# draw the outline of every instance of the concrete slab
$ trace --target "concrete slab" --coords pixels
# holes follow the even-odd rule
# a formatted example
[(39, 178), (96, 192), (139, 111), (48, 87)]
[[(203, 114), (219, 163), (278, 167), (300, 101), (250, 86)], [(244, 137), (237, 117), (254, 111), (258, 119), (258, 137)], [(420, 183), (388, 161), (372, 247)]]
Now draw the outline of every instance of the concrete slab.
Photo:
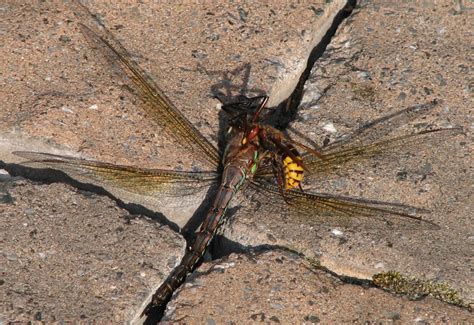
[[(4, 28), (4, 45), (0, 50), (2, 77), (0, 95), (0, 160), (7, 164), (20, 162), (19, 158), (10, 153), (15, 150), (36, 150), (91, 158), (110, 162), (135, 165), (139, 160), (142, 167), (183, 168), (200, 165), (162, 134), (144, 115), (136, 99), (128, 93), (124, 82), (111, 71), (111, 67), (90, 48), (77, 28), (78, 18), (71, 3), (55, 2), (24, 3), (5, 1), (0, 12)], [(17, 215), (5, 222), (5, 247), (10, 253), (6, 255), (5, 282), (2, 293), (10, 305), (2, 317), (6, 320), (112, 320), (117, 321), (130, 320), (148, 290), (159, 285), (163, 277), (182, 252), (181, 241), (144, 221), (134, 221), (125, 225), (116, 215), (127, 215), (107, 199), (87, 193), (77, 192), (64, 185), (34, 185), (20, 181), (8, 191), (16, 203), (1, 204), (2, 216)], [(294, 80), (304, 67), (309, 43), (314, 41), (313, 26), (321, 19), (323, 6), (311, 2), (243, 5), (236, 4), (192, 6), (176, 4), (165, 5), (150, 1), (131, 4), (127, 1), (111, 4), (83, 1), (90, 9), (114, 34), (130, 52), (133, 57), (159, 84), (170, 98), (211, 141), (216, 142), (219, 123), (216, 94), (230, 95), (272, 93), (272, 100), (276, 102), (288, 79)], [(160, 213), (160, 207), (151, 199), (134, 197), (106, 188), (124, 202), (135, 202)], [(94, 277), (74, 272), (76, 265), (94, 265)], [(33, 268), (15, 268), (23, 259)], [(143, 268), (152, 268), (152, 275), (141, 276)], [(106, 261), (102, 261), (104, 246), (109, 249)], [(115, 230), (123, 228), (128, 235), (119, 235)], [(59, 213), (61, 218), (51, 221), (50, 217)], [(80, 216), (71, 221), (71, 211)], [(137, 251), (127, 245), (137, 242)], [(82, 260), (77, 252), (83, 252), (87, 260)], [(18, 257), (16, 250), (21, 248), (24, 255)], [(114, 272), (113, 265), (119, 265), (120, 271)], [(122, 255), (125, 249), (134, 256)], [(74, 300), (74, 308), (65, 304)], [(92, 229), (84, 228), (85, 221)], [(33, 239), (41, 234), (41, 241)], [(72, 247), (66, 252), (62, 247)], [(128, 263), (132, 266), (122, 271)], [(67, 288), (62, 283), (72, 283)], [(124, 240), (117, 244), (119, 236)]]
[(117, 207), (115, 202), (108, 198), (91, 193), (78, 191), (64, 184), (41, 185), (26, 181), (3, 178), (0, 184), (0, 211), (2, 251), (0, 257), (2, 272), (0, 299), (2, 305), (1, 322), (18, 322), (39, 321), (48, 323), (59, 322), (107, 322), (122, 323), (133, 318), (141, 310), (144, 300), (152, 294), (158, 285), (175, 265), (180, 257), (185, 244), (182, 238), (168, 228), (142, 216), (132, 216), (126, 211)]
[(446, 304), (432, 298), (417, 300), (411, 300), (406, 297), (391, 294), (376, 288), (344, 283), (337, 278), (323, 271), (318, 270), (296, 255), (276, 250), (255, 256), (248, 256), (233, 254), (222, 260), (204, 264), (199, 270), (175, 296), (162, 323), (213, 324), (263, 323), (270, 324), (299, 324), (370, 323), (395, 323), (400, 324), (416, 322), (431, 323), (470, 323), (473, 317), (467, 310)]
[[(2, 85), (0, 125), (0, 153), (4, 162), (18, 162), (19, 158), (11, 155), (12, 147), (16, 150), (38, 150), (79, 156), (102, 161), (156, 168), (210, 168), (191, 158), (186, 148), (181, 148), (145, 117), (140, 102), (125, 89), (126, 82), (115, 74), (112, 67), (89, 46), (77, 26), (78, 21), (92, 26), (97, 23), (89, 15), (76, 16), (84, 11), (73, 2), (39, 3), (32, 4), (6, 1), (1, 14), (6, 28), (5, 45), (1, 50), (3, 78)], [(324, 4), (315, 4), (311, 1), (296, 3), (283, 2), (272, 4), (208, 4), (196, 6), (172, 3), (166, 4), (149, 1), (136, 4), (125, 1), (109, 4), (92, 1), (83, 1), (89, 10), (108, 27), (141, 66), (159, 85), (172, 101), (209, 140), (216, 144), (220, 125), (217, 95), (259, 94), (272, 93), (272, 101), (276, 102), (283, 92), (288, 79), (294, 80), (305, 66), (309, 44), (316, 37), (312, 31), (315, 23), (321, 20)], [(139, 203), (155, 211), (166, 213), (168, 217), (182, 226), (197, 206), (191, 206), (183, 219), (183, 213), (172, 215), (151, 198), (130, 196), (108, 189), (123, 201)], [(335, 1), (336, 7), (345, 1)]]
[(322, 175), (303, 185), (304, 189), (413, 205), (431, 210), (423, 217), (440, 225), (441, 229), (437, 231), (394, 229), (356, 229), (324, 226), (318, 223), (320, 219), (302, 218), (298, 214), (283, 216), (278, 211), (270, 212), (262, 208), (256, 211), (240, 209), (226, 233), (227, 237), (240, 244), (255, 246), (265, 244), (292, 248), (340, 275), (369, 279), (375, 274), (392, 270), (423, 280), (433, 280), (445, 283), (455, 289), (467, 305), (474, 301), (474, 291), (471, 266), (473, 261), (472, 211), (474, 207), (472, 197), (472, 88), (469, 83), (472, 76), (471, 62), (467, 54), (471, 51), (467, 39), (471, 38), (472, 10), (459, 11), (456, 4), (432, 5), (398, 4), (376, 1), (367, 1), (362, 3), (342, 25), (322, 59), (318, 61), (306, 88), (306, 95), (297, 119), (291, 126), (292, 134), (301, 134), (321, 145), (326, 141), (331, 142), (339, 136), (353, 132), (366, 123), (409, 107), (429, 103), (435, 99), (439, 102), (429, 113), (412, 119), (395, 119), (388, 127), (394, 135), (419, 131), (426, 128), (461, 126), (465, 133), (442, 138), (409, 150), (409, 155), (403, 154), (354, 165), (330, 175)]

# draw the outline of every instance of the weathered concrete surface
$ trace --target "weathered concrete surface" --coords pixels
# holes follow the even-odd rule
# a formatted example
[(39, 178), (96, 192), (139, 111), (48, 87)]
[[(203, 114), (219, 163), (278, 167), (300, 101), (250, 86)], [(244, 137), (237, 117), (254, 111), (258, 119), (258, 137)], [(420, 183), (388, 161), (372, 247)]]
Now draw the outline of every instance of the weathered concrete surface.
[[(310, 258), (315, 258), (324, 266), (339, 274), (368, 279), (377, 273), (392, 270), (420, 279), (442, 281), (457, 290), (466, 303), (474, 302), (474, 283), (472, 275), (473, 251), (472, 142), (472, 61), (468, 55), (471, 51), (468, 39), (472, 39), (473, 10), (457, 11), (457, 6), (451, 2), (441, 5), (403, 5), (375, 1), (363, 3), (341, 27), (324, 56), (315, 66), (299, 116), (291, 128), (321, 144), (325, 138), (331, 139), (355, 130), (365, 123), (414, 105), (424, 104), (436, 99), (440, 102), (429, 114), (388, 127), (396, 129), (394, 134), (409, 133), (432, 127), (461, 126), (466, 134), (451, 136), (414, 149), (409, 157), (402, 155), (360, 164), (327, 178), (323, 174), (316, 182), (304, 184), (307, 190), (313, 188), (319, 191), (408, 204), (431, 209), (425, 218), (440, 225), (441, 229), (436, 231), (393, 229), (358, 229), (328, 228), (320, 225), (310, 218), (302, 219), (296, 214), (283, 218), (277, 213), (267, 213), (263, 210), (245, 213), (241, 208), (226, 235), (237, 242), (254, 246), (262, 244), (281, 245), (292, 248)], [(397, 132), (397, 126), (404, 132)]]
[(323, 271), (315, 269), (298, 256), (276, 250), (252, 257), (234, 254), (223, 260), (204, 264), (200, 269), (175, 296), (163, 321), (191, 324), (240, 324), (244, 323), (289, 324), (394, 323), (398, 324), (415, 323), (448, 323), (455, 324), (472, 322), (472, 316), (467, 310), (446, 304), (432, 298), (427, 298), (415, 301), (404, 297), (391, 294), (375, 288), (345, 283)]
[[(125, 89), (123, 80), (114, 73), (112, 67), (95, 51), (90, 48), (76, 25), (80, 21), (88, 25), (95, 25), (91, 18), (76, 18), (71, 7), (78, 12), (77, 6), (67, 6), (61, 1), (30, 4), (6, 1), (2, 13), (2, 20), (5, 24), (4, 43), (9, 45), (1, 49), (3, 78), (0, 101), (0, 151), (3, 162), (18, 161), (18, 157), (9, 155), (12, 149), (37, 150), (80, 156), (109, 162), (137, 165), (138, 160), (141, 167), (187, 168), (191, 165), (209, 169), (190, 157), (186, 150), (181, 150), (158, 130), (152, 121), (147, 120), (135, 97)], [(173, 3), (165, 4), (152, 1), (132, 5), (127, 1), (110, 3), (89, 1), (84, 3), (97, 15), (138, 62), (159, 85), (175, 104), (207, 138), (216, 143), (220, 126), (218, 100), (212, 97), (220, 93), (226, 95), (276, 93), (287, 76), (300, 72), (305, 65), (309, 42), (314, 38), (311, 29), (321, 17), (321, 7), (311, 2), (296, 4), (289, 3), (240, 5), (209, 4), (194, 6)], [(155, 211), (164, 212), (153, 198), (129, 197), (113, 192), (125, 202), (138, 202)], [(169, 218), (183, 218), (180, 214)]]
[(126, 211), (117, 207), (115, 202), (103, 196), (85, 192), (78, 192), (69, 186), (61, 184), (40, 185), (25, 181), (9, 181), (5, 178), (0, 183), (0, 213), (2, 250), (0, 257), (2, 272), (0, 299), (2, 306), (0, 321), (43, 321), (47, 323), (71, 321), (91, 321), (120, 323), (133, 318), (145, 300), (174, 266), (184, 248), (184, 241), (168, 228), (142, 216), (132, 216)]
[[(92, 13), (98, 15), (150, 75), (155, 78), (174, 103), (194, 122), (201, 120), (197, 127), (215, 142), (218, 125), (217, 99), (210, 98), (215, 90), (237, 94), (244, 90), (253, 93), (268, 92), (284, 69), (293, 69), (295, 65), (285, 66), (302, 51), (299, 46), (316, 16), (317, 7), (299, 6), (283, 4), (274, 7), (227, 7), (219, 5), (214, 7), (179, 5), (168, 6), (151, 2), (132, 6), (125, 1), (114, 5), (87, 3)], [(144, 164), (154, 166), (167, 158), (156, 145), (158, 135), (151, 122), (144, 120), (141, 108), (131, 102), (133, 97), (124, 92), (125, 98), (120, 98), (122, 81), (113, 74), (111, 69), (85, 41), (75, 25), (78, 21), (69, 8), (59, 2), (54, 4), (20, 5), (13, 1), (3, 12), (11, 27), (6, 35), (9, 46), (4, 48), (5, 84), (2, 99), (2, 128), (19, 129), (22, 135), (49, 139), (53, 143), (89, 155), (101, 152), (100, 158), (112, 157), (113, 161), (128, 162), (131, 158), (124, 157), (143, 158)], [(176, 167), (174, 156), (169, 158), (170, 167)], [(249, 72), (251, 80), (243, 80)], [(272, 58), (283, 63), (271, 62)], [(146, 141), (138, 141), (144, 135)], [(269, 19), (260, 15), (271, 15)]]
[[(412, 105), (425, 103), (435, 98), (443, 100), (430, 116), (415, 122), (442, 126), (463, 125), (467, 136), (456, 136), (423, 158), (426, 163), (403, 169), (394, 164), (374, 170), (365, 166), (349, 177), (331, 182), (331, 189), (338, 192), (429, 207), (435, 211), (426, 217), (443, 227), (437, 232), (414, 232), (373, 230), (332, 232), (296, 219), (280, 222), (278, 216), (261, 212), (251, 215), (238, 210), (228, 236), (244, 244), (282, 244), (296, 249), (338, 273), (367, 278), (378, 272), (393, 269), (421, 278), (445, 281), (460, 292), (467, 302), (472, 301), (472, 276), (469, 268), (472, 263), (472, 193), (469, 170), (472, 165), (467, 147), (471, 144), (472, 126), (468, 118), (472, 110), (472, 90), (467, 82), (471, 77), (468, 42), (472, 11), (458, 11), (458, 5), (395, 7), (369, 3), (347, 22), (324, 59), (319, 62), (298, 121), (292, 127), (316, 140), (326, 137), (322, 128), (338, 130), (330, 138), (351, 131), (365, 122)], [(4, 5), (2, 20), (7, 27), (1, 55), (2, 73), (0, 124), (2, 139), (15, 141), (15, 149), (35, 149), (49, 147), (102, 160), (127, 164), (139, 161), (141, 166), (175, 167), (177, 159), (187, 164), (188, 157), (164, 139), (151, 123), (144, 118), (139, 107), (95, 52), (91, 51), (75, 27), (76, 18), (61, 2), (19, 6), (13, 1)], [(132, 9), (124, 4), (96, 6), (89, 2), (92, 12), (99, 12), (106, 24), (140, 63), (205, 135), (215, 142), (218, 125), (216, 100), (210, 98), (213, 89), (238, 91), (243, 88), (267, 91), (272, 88), (272, 82), (294, 68), (299, 44), (307, 41), (301, 35), (315, 11), (305, 5), (301, 13), (285, 3), (271, 18), (257, 16), (270, 11), (244, 8), (203, 8), (176, 7), (174, 11), (162, 5), (136, 4)], [(141, 298), (153, 281), (157, 285), (170, 265), (157, 263), (182, 253), (182, 246), (172, 244), (173, 250), (154, 260), (153, 265), (160, 268), (155, 279), (140, 287), (129, 277), (130, 289)], [(139, 305), (138, 298), (120, 299), (113, 305), (103, 305), (104, 315), (117, 315), (124, 304), (123, 318), (132, 317), (130, 310)], [(22, 312), (15, 308), (6, 318), (31, 319), (38, 310), (28, 307)], [(60, 197), (59, 192), (48, 192), (38, 205), (28, 200), (29, 208), (42, 211), (41, 205)], [(155, 257), (160, 239), (136, 253), (143, 258), (148, 248)], [(36, 190), (26, 199), (34, 200), (35, 195), (58, 185), (35, 186)], [(340, 306), (338, 320), (344, 317), (347, 303), (339, 305), (328, 297), (329, 305)], [(359, 302), (360, 310), (369, 310), (378, 299)], [(54, 283), (45, 271), (35, 284)], [(92, 220), (118, 222), (117, 213), (108, 211), (109, 218)], [(69, 202), (68, 196), (86, 198), (67, 191), (61, 202)], [(226, 284), (210, 284), (203, 289), (226, 288)], [(94, 319), (94, 306), (81, 313)], [(249, 299), (237, 300), (231, 304), (247, 306)], [(94, 301), (87, 295), (83, 303), (91, 307)], [(251, 63), (249, 84), (243, 80), (249, 67)], [(381, 319), (399, 317), (391, 314), (373, 318)], [(311, 105), (324, 90), (324, 95), (315, 106)], [(209, 303), (221, 300), (230, 295), (225, 293)], [(386, 302), (397, 306), (403, 299)], [(13, 159), (2, 152), (1, 160)], [(172, 237), (162, 241), (167, 244), (177, 239)], [(97, 240), (102, 240), (103, 232), (100, 228)], [(112, 231), (105, 243), (117, 235)], [(271, 31), (263, 23), (274, 24)], [(308, 314), (308, 322), (317, 319)], [(244, 279), (240, 273), (234, 280)], [(63, 288), (53, 287), (59, 294)], [(93, 209), (101, 208), (94, 202)], [(129, 245), (134, 239), (124, 240)], [(254, 26), (260, 26), (257, 34)]]
[[(0, 160), (5, 163), (19, 162), (19, 158), (10, 154), (14, 150), (35, 150), (80, 156), (116, 163), (139, 165), (143, 167), (181, 168), (196, 164), (186, 153), (164, 137), (144, 115), (135, 98), (131, 96), (106, 62), (90, 48), (77, 28), (78, 19), (63, 1), (25, 3), (4, 0), (0, 11), (4, 46), (0, 50), (0, 69), (2, 73), (0, 92)], [(156, 287), (182, 251), (181, 241), (150, 222), (134, 220), (128, 225), (121, 217), (127, 214), (116, 207), (112, 201), (87, 193), (77, 192), (64, 185), (33, 185), (20, 181), (9, 190), (16, 203), (2, 204), (2, 234), (6, 260), (1, 294), (8, 307), (1, 317), (6, 320), (63, 319), (111, 320), (129, 320), (150, 288)], [(279, 93), (283, 79), (304, 67), (307, 45), (315, 37), (310, 31), (321, 17), (321, 7), (312, 2), (296, 4), (285, 2), (273, 5), (201, 5), (197, 7), (176, 4), (116, 2), (112, 5), (90, 1), (85, 4), (98, 16), (172, 100), (207, 137), (215, 143), (219, 126), (217, 100), (211, 97), (220, 91), (225, 95), (271, 93)], [(124, 202), (135, 201), (157, 211), (161, 211), (148, 197), (141, 201), (119, 196)], [(94, 274), (90, 276), (74, 269), (79, 265), (84, 266), (94, 265)], [(31, 267), (18, 269), (17, 264), (29, 262)], [(144, 278), (140, 275), (144, 269), (151, 271)], [(104, 252), (104, 247), (115, 250)], [(68, 309), (70, 301), (75, 305)]]

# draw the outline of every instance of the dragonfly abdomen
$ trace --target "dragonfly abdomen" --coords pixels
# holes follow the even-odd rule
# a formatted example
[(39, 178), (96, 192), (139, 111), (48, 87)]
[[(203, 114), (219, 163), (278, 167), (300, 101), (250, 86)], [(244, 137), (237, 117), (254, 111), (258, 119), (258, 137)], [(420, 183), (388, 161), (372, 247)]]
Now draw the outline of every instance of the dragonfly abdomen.
[(295, 147), (289, 145), (289, 150), (290, 148), (291, 155), (287, 154), (283, 154), (282, 157), (283, 171), (285, 179), (285, 189), (292, 189), (300, 186), (302, 179), (303, 181), (304, 171), (301, 161), (301, 157)]
[(192, 271), (201, 258), (218, 229), (223, 220), (229, 203), (246, 178), (246, 172), (237, 166), (230, 165), (225, 168), (223, 173), (222, 182), (212, 206), (199, 230), (196, 234), (193, 244), (187, 248), (186, 252), (180, 263), (172, 272), (162, 285), (158, 289), (153, 296), (151, 304), (145, 309), (144, 314), (148, 314), (148, 308), (155, 306), (163, 306), (170, 298), (172, 294), (184, 281), (188, 273)]

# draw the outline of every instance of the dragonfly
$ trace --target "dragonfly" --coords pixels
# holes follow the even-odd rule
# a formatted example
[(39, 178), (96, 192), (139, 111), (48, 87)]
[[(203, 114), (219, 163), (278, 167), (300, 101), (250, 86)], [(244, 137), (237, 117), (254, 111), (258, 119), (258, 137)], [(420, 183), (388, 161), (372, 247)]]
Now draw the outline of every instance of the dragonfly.
[[(80, 28), (87, 41), (126, 76), (143, 103), (143, 107), (148, 117), (178, 144), (187, 149), (193, 158), (209, 166), (211, 170), (191, 171), (141, 168), (42, 152), (16, 151), (16, 155), (26, 158), (28, 163), (62, 171), (70, 176), (88, 180), (93, 183), (110, 185), (135, 194), (161, 198), (171, 197), (187, 198), (214, 186), (217, 190), (205, 214), (205, 218), (179, 264), (156, 291), (142, 314), (150, 316), (157, 308), (163, 308), (171, 297), (200, 262), (207, 248), (228, 215), (230, 204), (238, 192), (249, 192), (251, 200), (261, 203), (260, 209), (277, 210), (281, 214), (314, 220), (323, 225), (398, 227), (412, 229), (438, 229), (436, 224), (420, 217), (427, 209), (400, 204), (304, 190), (303, 184), (346, 168), (363, 160), (383, 156), (388, 153), (398, 155), (453, 133), (453, 128), (436, 128), (398, 136), (367, 136), (370, 127), (320, 148), (314, 148), (292, 139), (285, 133), (266, 122), (268, 96), (246, 97), (241, 95), (237, 101), (223, 104), (222, 108), (227, 118), (224, 150), (220, 151), (198, 131), (180, 110), (176, 108), (164, 93), (131, 57), (128, 52), (106, 28), (99, 31), (80, 23)], [(430, 110), (430, 105), (406, 109), (391, 117), (421, 116)]]

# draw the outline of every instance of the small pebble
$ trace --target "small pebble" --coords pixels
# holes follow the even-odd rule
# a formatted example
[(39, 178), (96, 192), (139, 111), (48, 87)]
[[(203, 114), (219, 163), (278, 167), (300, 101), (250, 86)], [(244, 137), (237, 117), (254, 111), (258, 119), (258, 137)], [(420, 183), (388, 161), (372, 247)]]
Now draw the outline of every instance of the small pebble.
[(5, 254), (4, 256), (8, 259), (6, 260), (13, 261), (17, 261), (18, 259), (17, 255), (15, 254)]
[(437, 28), (437, 33), (440, 35), (442, 35), (446, 33), (446, 28), (444, 27), (440, 27), (442, 28)]
[(398, 95), (398, 100), (405, 100), (406, 98), (406, 93), (404, 92), (400, 92), (399, 97)]
[(61, 109), (63, 112), (69, 113), (73, 113), (75, 112), (71, 109), (65, 106), (62, 106)]
[(216, 323), (216, 321), (212, 319), (207, 319), (206, 322), (207, 325), (215, 325)]
[(374, 265), (376, 266), (373, 266), (377, 269), (384, 269), (385, 267), (384, 263), (382, 262), (380, 262)]
[(235, 265), (235, 263), (233, 262), (229, 263), (224, 263), (218, 264), (214, 266), (214, 269), (227, 269), (231, 267), (234, 267)]
[(324, 130), (331, 133), (336, 133), (337, 131), (337, 130), (334, 125), (333, 123), (329, 122), (330, 123), (326, 123), (323, 127), (323, 131)]
[(365, 71), (360, 72), (358, 73), (358, 77), (362, 79), (369, 79), (371, 78), (369, 73)]

